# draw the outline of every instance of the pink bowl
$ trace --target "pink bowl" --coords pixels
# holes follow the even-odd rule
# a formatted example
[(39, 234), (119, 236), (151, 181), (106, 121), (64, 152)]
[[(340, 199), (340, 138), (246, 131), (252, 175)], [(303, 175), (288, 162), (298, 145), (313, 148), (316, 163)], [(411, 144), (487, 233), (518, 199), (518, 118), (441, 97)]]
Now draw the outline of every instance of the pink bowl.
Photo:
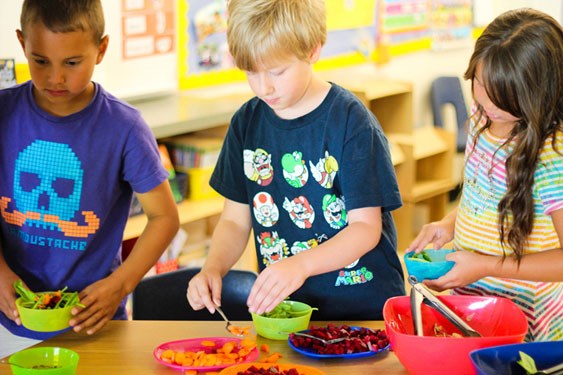
[(476, 374), (468, 354), (473, 350), (486, 347), (522, 342), (527, 331), (527, 321), (525, 315), (515, 303), (505, 298), (447, 295), (436, 296), (479, 333), (483, 337), (437, 337), (434, 333), (434, 323), (441, 325), (448, 334), (460, 332), (457, 328), (436, 310), (424, 304), (421, 306), (424, 336), (418, 336), (414, 334), (414, 329), (409, 296), (394, 297), (387, 300), (384, 306), (383, 313), (387, 333), (392, 350), (406, 369), (413, 375), (420, 374)]

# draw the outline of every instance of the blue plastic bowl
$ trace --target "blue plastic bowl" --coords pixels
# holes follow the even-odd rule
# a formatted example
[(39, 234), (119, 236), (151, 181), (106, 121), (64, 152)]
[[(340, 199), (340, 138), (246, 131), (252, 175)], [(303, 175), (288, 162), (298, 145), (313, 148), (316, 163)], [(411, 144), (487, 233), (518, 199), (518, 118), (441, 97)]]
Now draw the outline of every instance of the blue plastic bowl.
[(409, 252), (404, 255), (405, 264), (409, 275), (416, 277), (419, 282), (425, 279), (436, 279), (442, 276), (451, 270), (455, 263), (455, 262), (445, 260), (446, 255), (456, 250), (450, 249), (427, 249), (423, 251), (430, 257), (431, 261), (424, 261), (411, 258), (415, 255), (415, 252)]
[(500, 374), (507, 375), (526, 375), (525, 371), (517, 362), (520, 358), (520, 350), (533, 358), (538, 370), (548, 368), (562, 362), (563, 358), (563, 341), (552, 341), (550, 342), (534, 342), (497, 346), (474, 350), (470, 354), (471, 361), (478, 375), (496, 375)]

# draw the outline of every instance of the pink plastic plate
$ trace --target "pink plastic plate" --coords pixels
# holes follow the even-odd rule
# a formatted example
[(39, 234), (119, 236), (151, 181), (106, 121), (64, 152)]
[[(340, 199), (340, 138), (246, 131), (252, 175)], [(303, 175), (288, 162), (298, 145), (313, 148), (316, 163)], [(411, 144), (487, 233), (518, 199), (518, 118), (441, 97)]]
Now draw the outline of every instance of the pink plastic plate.
[[(209, 337), (205, 338), (186, 339), (168, 342), (161, 344), (153, 350), (153, 357), (160, 363), (168, 367), (179, 370), (214, 371), (222, 369), (228, 366), (232, 366), (232, 364), (228, 364), (213, 366), (183, 366), (171, 363), (161, 359), (161, 355), (165, 350), (182, 351), (190, 351), (194, 352), (199, 351), (203, 351), (210, 353), (214, 350), (221, 347), (228, 342), (233, 342), (240, 343), (241, 339), (232, 337)], [(255, 361), (259, 356), (258, 348), (254, 348), (240, 363), (243, 363)], [(217, 346), (213, 347), (204, 346), (200, 343), (205, 340), (215, 342)]]

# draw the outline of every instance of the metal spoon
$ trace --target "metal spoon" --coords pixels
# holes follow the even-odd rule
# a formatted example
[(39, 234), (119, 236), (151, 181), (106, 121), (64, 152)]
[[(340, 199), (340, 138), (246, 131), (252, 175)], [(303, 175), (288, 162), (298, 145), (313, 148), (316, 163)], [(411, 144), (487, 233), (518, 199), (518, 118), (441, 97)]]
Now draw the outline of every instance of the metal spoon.
[(244, 335), (236, 333), (234, 333), (233, 327), (235, 326), (231, 323), (222, 310), (219, 306), (216, 306), (215, 308), (216, 310), (226, 322), (226, 330), (230, 333), (236, 336), (243, 337)]
[(560, 363), (560, 364), (553, 366), (549, 368), (539, 370), (534, 374), (537, 375), (559, 375), (563, 374), (563, 363)]
[(29, 367), (22, 366), (12, 362), (9, 362), (9, 360), (2, 359), (1, 361), (0, 359), (0, 364), (8, 365), (17, 367), (22, 369), (26, 369), (28, 370), (31, 368)]
[(300, 332), (293, 332), (292, 334), (297, 336), (301, 336), (313, 339), (320, 341), (326, 345), (335, 343), (347, 340), (351, 340), (353, 338), (347, 337), (343, 337), (327, 340), (308, 334)]

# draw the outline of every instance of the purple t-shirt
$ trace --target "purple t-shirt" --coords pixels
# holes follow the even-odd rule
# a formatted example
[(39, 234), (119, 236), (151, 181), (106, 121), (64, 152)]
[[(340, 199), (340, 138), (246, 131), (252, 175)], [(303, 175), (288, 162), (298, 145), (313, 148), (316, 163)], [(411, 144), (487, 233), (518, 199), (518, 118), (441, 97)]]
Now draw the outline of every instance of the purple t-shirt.
[[(79, 291), (96, 281), (106, 277), (121, 264), (121, 245), (133, 191), (144, 193), (154, 188), (168, 177), (161, 163), (155, 138), (137, 110), (108, 93), (97, 83), (95, 96), (86, 108), (79, 112), (65, 117), (52, 116), (38, 107), (32, 96), (32, 86), (30, 82), (0, 91), (0, 237), (4, 258), (11, 269), (34, 291), (59, 290), (66, 286), (69, 291)], [(19, 327), (0, 312), (0, 322), (15, 334), (42, 339), (51, 334), (38, 334)], [(114, 318), (125, 318), (124, 302)]]

